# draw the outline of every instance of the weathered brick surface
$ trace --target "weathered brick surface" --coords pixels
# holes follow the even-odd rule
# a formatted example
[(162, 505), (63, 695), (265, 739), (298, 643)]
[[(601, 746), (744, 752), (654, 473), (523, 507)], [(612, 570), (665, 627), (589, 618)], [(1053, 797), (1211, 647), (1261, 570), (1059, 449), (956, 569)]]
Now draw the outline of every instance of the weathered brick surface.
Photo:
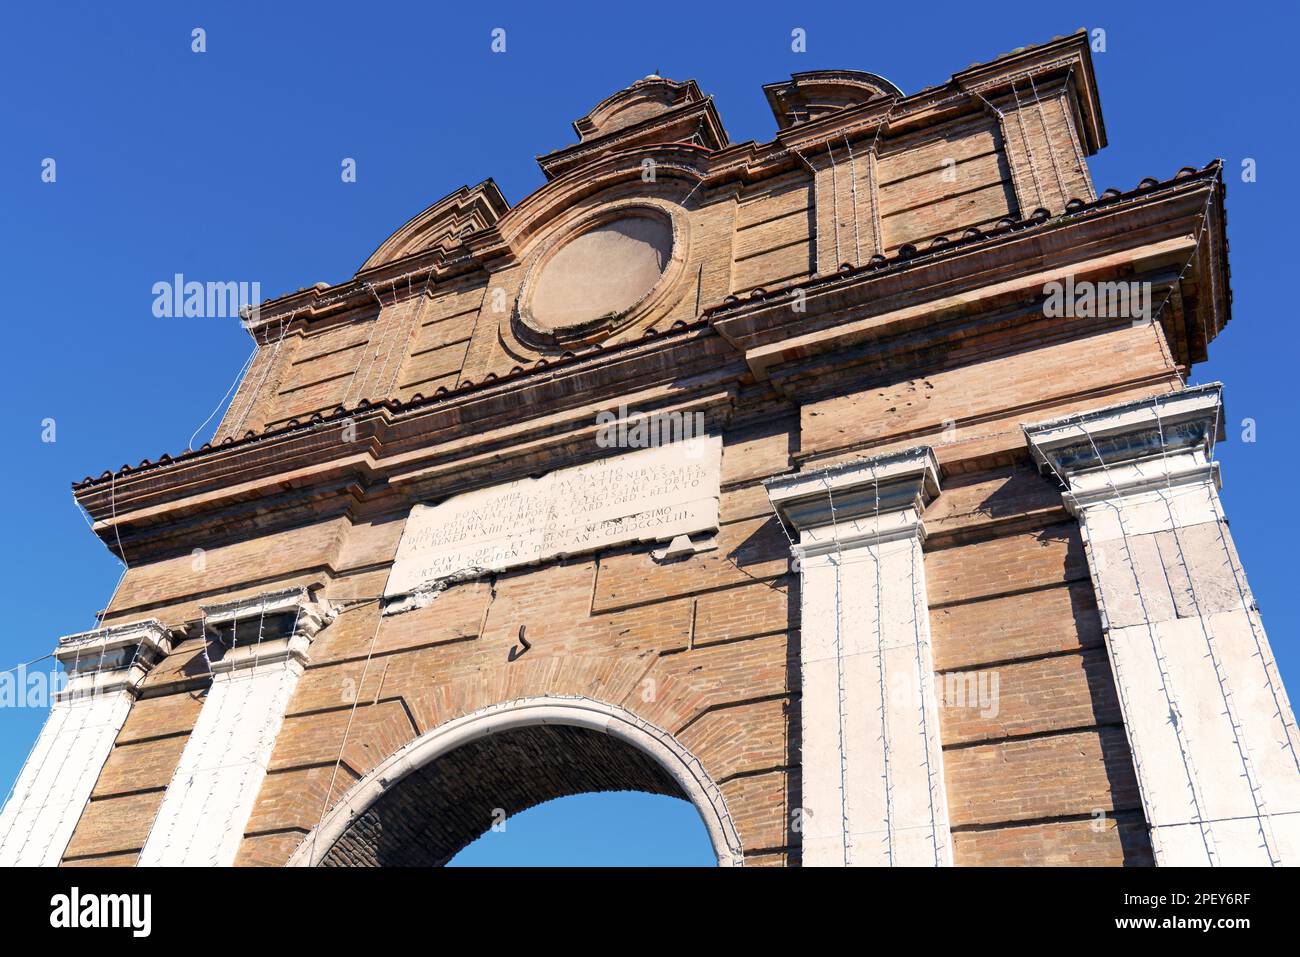
[[(940, 450), (947, 422), (961, 441), (989, 430), (983, 419), (1022, 406), (1028, 401), (1045, 404), (1093, 389), (1111, 388), (1119, 375), (1130, 381), (1169, 372), (1167, 362), (1150, 328), (1125, 324), (1105, 333), (990, 358), (953, 352), (944, 358), (950, 368), (805, 404), (801, 408), (800, 452), (821, 452), (850, 445), (881, 442), (897, 436), (936, 433), (935, 447)], [(1038, 409), (1018, 418), (1023, 425), (1050, 418), (1056, 413)], [(988, 350), (987, 341), (978, 341), (968, 348)], [(1093, 407), (1116, 400), (1088, 403)]]
[(169, 784), (175, 771), (188, 736), (181, 734), (130, 744), (119, 744), (111, 753), (95, 786), (93, 796), (98, 797), (150, 790), (161, 790)]
[(720, 521), (725, 525), (745, 519), (763, 518), (772, 515), (772, 508), (763, 485), (759, 481), (723, 489), (720, 499)]
[(789, 566), (789, 545), (775, 517), (741, 520), (721, 527), (717, 549), (664, 565), (656, 565), (643, 550), (602, 557), (596, 580), (595, 609), (605, 611), (633, 606), (755, 580), (767, 580), (786, 574)]
[[(193, 726), (203, 703), (202, 696), (196, 693), (177, 693), (139, 700), (133, 706), (124, 725), (118, 735), (117, 742), (119, 746), (132, 742), (171, 735), (188, 733)], [(178, 657), (185, 658), (183, 653)]]
[(1054, 515), (1057, 522), (1066, 517), (1061, 498), (1059, 483), (1041, 475), (1031, 465), (1023, 464), (973, 474), (950, 476), (943, 482), (943, 493), (927, 509), (924, 517), (926, 529), (932, 544), (974, 533), (991, 522), (1016, 520), (1031, 516), (1042, 516), (1046, 525)]
[(764, 773), (732, 779), (721, 787), (738, 830), (741, 834), (747, 854), (752, 852), (787, 848), (793, 842), (791, 828), (793, 806), (789, 786), (789, 776), (779, 771)]
[(980, 831), (965, 831), (954, 834), (954, 863), (960, 866), (1150, 866), (1154, 864), (1144, 821), (1139, 817), (1125, 814), (1118, 818), (1107, 816), (1090, 820), (1028, 825)]
[(925, 560), (929, 600), (932, 607), (981, 598), (989, 598), (1038, 587), (1085, 580), (1089, 574), (1077, 523), (1068, 522), (1025, 533), (1019, 533), (963, 546), (927, 553)]
[(64, 856), (66, 860), (82, 857), (135, 852), (142, 848), (154, 821), (163, 796), (162, 790), (139, 793), (93, 800), (86, 805)]
[(1093, 194), (1089, 174), (1081, 160), (1072, 119), (1059, 87), (1054, 84), (1024, 92), (1017, 102), (1015, 95), (1005, 95), (994, 102), (1002, 112), (1007, 156), (1015, 170), (1014, 178), (1019, 188), (1019, 208), (1026, 211), (1040, 207), (1059, 212), (1070, 198), (1090, 199)]
[(791, 590), (797, 591), (797, 579), (793, 575), (780, 579), (744, 584), (731, 589), (706, 593), (696, 599), (693, 634), (694, 647), (768, 634), (785, 633), (798, 628), (797, 608), (792, 608)]
[(724, 437), (721, 482), (725, 486), (782, 473), (791, 470), (790, 455), (794, 448), (794, 440), (798, 427), (797, 418), (791, 414), (781, 418), (771, 418), (759, 424), (729, 431)]
[(121, 854), (111, 854), (99, 857), (71, 859), (65, 859), (60, 865), (66, 867), (127, 867), (134, 866), (140, 855), (136, 852), (130, 852)]
[(439, 596), (435, 606), (381, 619), (379, 603), (370, 602), (338, 616), (313, 642), (312, 663), (323, 663), (335, 660), (363, 658), (368, 654), (384, 655), (396, 651), (478, 636), (489, 601), (490, 586), (483, 582), (470, 582), (453, 586)]
[(306, 833), (298, 830), (274, 834), (258, 834), (246, 836), (242, 842), (235, 862), (236, 866), (253, 866), (272, 867), (283, 866), (305, 837)]
[(359, 779), (347, 765), (339, 764), (336, 774), (334, 762), (314, 766), (271, 771), (264, 780), (255, 810), (245, 828), (247, 835), (263, 835), (290, 830), (306, 833), (316, 826), (326, 805), (326, 789), (333, 783), (329, 805), (333, 805)]
[[(1136, 795), (1135, 776), (1078, 527), (1072, 519), (1062, 520), (1058, 492), (1025, 464), (961, 476), (926, 513), (926, 526), (943, 546), (927, 553), (926, 566), (937, 692), (941, 705), (941, 732), (957, 862), (982, 865), (1049, 864), (1150, 864), (1150, 848)], [(1087, 830), (1093, 814), (1119, 809), (1128, 813), (1122, 828)], [(1081, 828), (1077, 816), (1090, 818)]]
[(400, 701), (382, 700), (377, 703), (358, 704), (354, 715), (352, 707), (341, 707), (333, 711), (286, 717), (280, 732), (269, 770), (328, 763), (332, 765), (339, 757), (353, 771), (361, 776), (416, 735), (415, 731)]
[(705, 713), (682, 733), (679, 739), (692, 753), (710, 755), (710, 769), (720, 782), (725, 782), (738, 775), (784, 768), (794, 763), (791, 746), (787, 698), (779, 698), (745, 703)]
[(1098, 646), (1102, 643), (1101, 624), (1090, 582), (1081, 581), (1026, 593), (969, 601), (932, 610), (931, 619), (935, 665), (940, 671)]
[[(208, 603), (229, 600), (231, 591), (242, 587), (247, 589), (252, 581), (266, 581), (307, 568), (328, 565), (336, 554), (346, 530), (343, 522), (331, 520), (243, 541), (205, 548), (200, 560), (190, 553), (173, 558), (130, 568), (125, 574), (112, 603), (106, 620), (112, 623), (118, 610), (161, 604), (174, 605), (179, 598), (205, 596)], [(197, 617), (200, 601), (196, 600), (187, 617)], [(174, 610), (165, 620), (168, 625), (177, 620)]]
[[(1107, 653), (1104, 648), (1092, 648), (1085, 651), (1029, 661), (1007, 663), (987, 669), (953, 672), (941, 675), (941, 738), (945, 744), (952, 745), (1117, 723), (1121, 720)], [(994, 688), (997, 695), (987, 694)]]
[(1092, 814), (1093, 810), (1131, 810), (1140, 806), (1132, 764), (1122, 727), (1101, 729), (946, 750), (944, 756), (951, 824), (955, 827), (1035, 820), (1064, 816)]
[[(201, 691), (178, 690), (194, 684), (205, 682), (211, 673), (205, 645), (197, 636), (174, 642), (171, 653), (154, 667), (146, 678), (143, 687), (150, 693), (168, 697), (183, 696), (192, 698), (190, 703), (179, 703), (170, 707), (188, 711), (194, 709), (194, 700), (201, 707)], [(160, 721), (159, 728), (178, 729), (187, 724), (192, 728), (193, 721), (175, 715)], [(132, 736), (148, 736), (149, 725), (132, 726)]]

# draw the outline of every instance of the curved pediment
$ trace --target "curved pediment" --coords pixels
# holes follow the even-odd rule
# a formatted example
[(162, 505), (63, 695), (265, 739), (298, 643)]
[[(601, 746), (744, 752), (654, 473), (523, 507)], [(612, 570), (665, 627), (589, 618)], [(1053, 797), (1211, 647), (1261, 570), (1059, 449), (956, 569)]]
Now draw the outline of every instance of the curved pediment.
[(847, 70), (829, 70), (797, 73), (788, 81), (766, 85), (764, 89), (780, 130), (814, 120), (833, 112), (879, 99), (903, 97), (902, 92), (885, 78), (868, 72)]
[(493, 225), (511, 208), (496, 185), (490, 178), (473, 187), (464, 186), (435, 203), (408, 221), (391, 236), (363, 263), (358, 272), (362, 272), (425, 250), (438, 247), (451, 250), (467, 235)]
[(702, 101), (706, 99), (693, 79), (681, 83), (652, 74), (609, 96), (583, 117), (574, 122), (573, 127), (583, 142), (608, 134), (662, 114), (682, 105)]
[(730, 143), (711, 98), (703, 94), (694, 80), (677, 82), (653, 74), (609, 96), (573, 125), (581, 141), (537, 158), (548, 178), (555, 178), (606, 155), (642, 146), (681, 143), (689, 143), (710, 151), (722, 149)]

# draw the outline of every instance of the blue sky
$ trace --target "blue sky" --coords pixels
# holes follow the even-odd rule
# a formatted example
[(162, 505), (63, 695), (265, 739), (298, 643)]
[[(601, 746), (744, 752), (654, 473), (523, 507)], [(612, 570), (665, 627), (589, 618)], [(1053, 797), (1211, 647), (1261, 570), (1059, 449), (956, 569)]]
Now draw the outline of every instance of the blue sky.
[[(1293, 389), (1297, 329), (1291, 309), (1293, 193), (1288, 179), (1297, 149), (1290, 37), (1296, 18), (1261, 5), (1213, 6), (1195, 3), (985, 4), (750, 4), (720, 8), (629, 3), (576, 6), (353, 3), (170, 3), (9, 4), (0, 22), (2, 257), (4, 265), (7, 378), (0, 419), (8, 455), (0, 481), (7, 509), (0, 558), (1, 668), (48, 653), (59, 635), (89, 627), (111, 592), (119, 567), (88, 531), (70, 496), (69, 481), (185, 447), (248, 356), (250, 341), (233, 320), (154, 318), (151, 285), (178, 272), (199, 280), (259, 280), (265, 296), (347, 277), (399, 224), (447, 192), (491, 175), (514, 203), (543, 182), (533, 157), (573, 142), (570, 123), (611, 92), (652, 71), (677, 79), (694, 78), (713, 96), (733, 141), (770, 139), (776, 130), (760, 86), (801, 70), (842, 67), (881, 73), (910, 94), (974, 62), (1081, 27), (1105, 29), (1107, 50), (1095, 58), (1110, 146), (1090, 161), (1096, 184), (1123, 188), (1222, 156), (1227, 162), (1234, 319), (1193, 379), (1224, 381), (1230, 434), (1220, 446), (1226, 507), (1284, 677), (1294, 691), (1300, 684), (1292, 558), (1286, 545), (1296, 534), (1291, 476), (1300, 446)], [(682, 863), (696, 860), (702, 835), (681, 826), (670, 802), (633, 797), (604, 799), (641, 824), (608, 832), (630, 854), (679, 851)], [(0, 708), (0, 781), (7, 790), (44, 718), (40, 709)], [(558, 835), (596, 823), (590, 798), (555, 802), (518, 818)], [(517, 861), (583, 860), (573, 839), (520, 847)], [(1258, 182), (1242, 184), (1238, 171), (1247, 156), (1257, 162)], [(194, 27), (207, 30), (207, 53), (190, 52)], [(340, 162), (356, 159), (357, 183), (341, 183)], [(1240, 442), (1240, 421), (1255, 419), (1257, 442)], [(807, 31), (807, 53), (789, 49), (793, 28)], [(491, 30), (506, 29), (506, 53), (490, 51)], [(57, 182), (40, 181), (44, 158), (57, 161)], [(56, 442), (41, 441), (46, 418), (56, 422)]]

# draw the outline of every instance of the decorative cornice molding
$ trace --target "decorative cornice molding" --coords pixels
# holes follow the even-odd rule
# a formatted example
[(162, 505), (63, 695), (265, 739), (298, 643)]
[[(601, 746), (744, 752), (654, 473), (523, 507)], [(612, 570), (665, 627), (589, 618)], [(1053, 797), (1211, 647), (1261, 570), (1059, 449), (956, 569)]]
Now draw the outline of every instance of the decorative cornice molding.
[(888, 80), (875, 74), (857, 70), (823, 70), (794, 73), (789, 80), (764, 85), (763, 89), (780, 131), (847, 108), (883, 99), (894, 101), (904, 98), (902, 91)]
[[(995, 284), (1004, 294), (1006, 284), (1049, 268), (1061, 277), (1080, 267), (1079, 249), (1118, 255), (1132, 249), (1134, 257), (1152, 258), (1139, 272), (1155, 271), (1144, 279), (1157, 280), (1156, 299), (1168, 288), (1181, 298), (1176, 282), (1181, 268), (1196, 249), (1191, 239), (1207, 203), (1207, 191), (1222, 192), (1219, 163), (1198, 171), (1186, 169), (1163, 183), (1148, 181), (1126, 195), (1110, 190), (1093, 203), (1080, 203), (1059, 216), (1034, 216), (1022, 221), (1006, 220), (989, 230), (968, 230), (960, 236), (941, 237), (924, 249), (907, 246), (888, 259), (882, 257), (860, 267), (756, 292), (744, 299), (733, 296), (704, 310), (717, 331), (744, 353), (756, 378), (768, 378), (776, 367), (796, 363), (809, 366), (816, 355), (882, 335), (881, 325), (891, 311), (925, 316), (912, 332), (919, 338), (937, 338), (942, 331), (933, 314), (970, 311), (946, 301)], [(1209, 342), (1228, 321), (1228, 299), (1221, 288), (1217, 304), (1201, 296), (1195, 313), (1172, 309), (1162, 318), (1178, 327), (1173, 343), (1178, 362), (1188, 365), (1205, 357)], [(1206, 234), (1207, 256), (1222, 258), (1224, 239), (1216, 218)], [(1046, 295), (1040, 284), (1024, 301), (1039, 304)], [(790, 308), (796, 294), (803, 308), (796, 317)], [(1172, 243), (1161, 253), (1161, 243)]]
[[(764, 487), (783, 524), (799, 532), (801, 540), (795, 548), (806, 556), (925, 533), (920, 521), (921, 512), (940, 493), (939, 464), (930, 446), (919, 447), (765, 480)], [(816, 530), (832, 526), (838, 530), (829, 538), (817, 535)], [(861, 528), (848, 532), (845, 527), (848, 523), (863, 523)]]
[(170, 653), (173, 641), (171, 632), (157, 619), (148, 619), (64, 636), (59, 639), (54, 655), (68, 673), (68, 685), (56, 695), (59, 701), (124, 690), (136, 695), (144, 678), (161, 659)]
[(731, 145), (711, 97), (681, 103), (647, 119), (602, 133), (583, 137), (580, 143), (537, 157), (537, 161), (549, 180), (585, 166), (608, 154), (623, 152), (638, 146), (693, 143), (706, 152), (717, 152)]
[[(311, 639), (333, 618), (333, 611), (326, 605), (316, 601), (304, 585), (268, 592), (233, 601), (201, 606), (204, 617), (203, 622), (209, 646), (215, 641), (224, 651), (219, 657), (209, 654), (210, 666), (214, 675), (244, 673), (260, 667), (281, 664), (306, 665)], [(233, 625), (237, 637), (239, 622), (258, 621), (259, 640), (224, 647), (216, 630), (224, 625)], [(287, 634), (266, 638), (260, 634), (261, 624), (267, 617), (294, 614), (293, 629)]]
[(1209, 481), (1219, 484), (1217, 464), (1212, 461), (1213, 449), (1222, 428), (1222, 386), (1218, 382), (1095, 410), (1025, 427), (1024, 432), (1034, 461), (1044, 473), (1056, 475), (1066, 487), (1065, 500), (1072, 513), (1093, 503), (1187, 483)]
[[(942, 298), (1047, 257), (1058, 257), (1068, 271), (1070, 250), (1082, 243), (1100, 249), (1129, 245), (1142, 250), (1172, 234), (1183, 235), (1206, 205), (1206, 189), (1221, 191), (1218, 164), (1199, 172), (1186, 170), (1162, 184), (1145, 183), (1127, 195), (1109, 191), (1096, 201), (1054, 218), (1032, 219), (881, 264), (807, 280), (793, 287), (705, 307), (704, 320), (633, 341), (589, 348), (521, 368), (498, 378), (401, 402), (369, 403), (265, 430), (258, 434), (109, 473), (74, 485), (75, 496), (96, 522), (96, 533), (113, 549), (119, 533), (130, 552), (127, 525), (175, 524), (177, 509), (220, 488), (291, 473), (295, 497), (315, 486), (336, 496), (353, 483), (368, 485), (382, 479), (374, 464), (391, 450), (430, 446), (436, 458), (438, 448), (474, 444), (507, 408), (514, 422), (521, 407), (563, 410), (670, 381), (708, 382), (709, 390), (730, 375), (741, 357), (784, 379), (816, 368), (821, 347), (807, 338), (880, 337), (889, 331), (874, 318), (863, 319), (864, 301), (875, 311), (892, 309), (894, 292), (926, 290), (939, 308)], [(1206, 348), (1198, 337), (1207, 330), (1213, 336), (1226, 320), (1226, 290), (1220, 281), (1219, 315), (1211, 314), (1203, 296), (1195, 313), (1166, 309), (1179, 327), (1171, 343), (1179, 362), (1194, 361)], [(906, 325), (909, 335), (894, 345), (881, 340), (881, 349), (915, 348), (921, 340), (945, 336), (960, 316), (931, 317)], [(1205, 256), (1223, 257), (1222, 235), (1212, 218)], [(792, 321), (789, 295), (794, 288), (804, 291), (808, 308)], [(324, 441), (346, 422), (356, 427), (355, 443)]]
[(489, 178), (473, 187), (464, 186), (436, 202), (412, 218), (389, 237), (370, 255), (358, 270), (358, 274), (365, 273), (387, 263), (408, 257), (416, 253), (437, 248), (448, 251), (458, 246), (465, 235), (494, 225), (511, 207), (493, 180)]

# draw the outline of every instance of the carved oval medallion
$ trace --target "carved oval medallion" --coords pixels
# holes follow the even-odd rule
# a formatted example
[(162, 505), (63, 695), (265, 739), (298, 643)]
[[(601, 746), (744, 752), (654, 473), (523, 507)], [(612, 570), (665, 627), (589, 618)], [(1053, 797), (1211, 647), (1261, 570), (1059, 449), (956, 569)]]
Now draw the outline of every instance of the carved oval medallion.
[(673, 254), (673, 225), (669, 218), (650, 209), (622, 210), (616, 217), (598, 221), (555, 247), (539, 261), (527, 295), (525, 322), (535, 331), (562, 339), (610, 329), (648, 298), (664, 276)]

